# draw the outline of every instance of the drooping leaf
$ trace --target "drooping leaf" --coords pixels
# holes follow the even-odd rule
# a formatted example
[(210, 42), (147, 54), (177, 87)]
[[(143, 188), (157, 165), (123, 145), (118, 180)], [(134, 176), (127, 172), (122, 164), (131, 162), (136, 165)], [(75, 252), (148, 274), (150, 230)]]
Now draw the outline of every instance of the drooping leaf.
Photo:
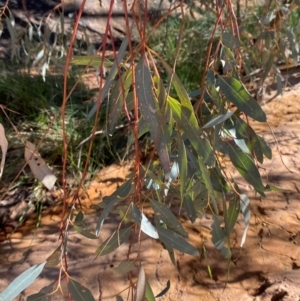
[(82, 228), (75, 224), (73, 224), (75, 230), (79, 233), (85, 237), (89, 238), (90, 239), (96, 239), (99, 237)]
[(224, 46), (221, 48), (220, 59), (223, 69), (223, 74), (227, 74), (229, 71), (233, 70), (236, 64), (235, 61), (234, 56), (230, 49), (228, 47)]
[(132, 202), (132, 216), (134, 220), (140, 227), (143, 232), (149, 236), (155, 239), (158, 239), (159, 237), (159, 236), (156, 229), (155, 228), (144, 214), (140, 212), (140, 211)]
[(123, 109), (124, 101), (125, 100), (128, 93), (129, 89), (132, 84), (132, 69), (130, 69), (124, 73), (121, 78), (117, 81), (112, 89), (112, 92), (109, 99), (110, 105), (110, 109), (108, 117), (108, 135), (112, 135), (114, 131), (120, 116)]
[(190, 117), (193, 113), (187, 110), (185, 107), (181, 106), (179, 102), (172, 98), (168, 97), (169, 104), (173, 114), (173, 116), (176, 121), (178, 127), (183, 131), (190, 141), (194, 148), (204, 160), (207, 165), (211, 166), (214, 164), (215, 158), (211, 146), (206, 138), (200, 139), (201, 131), (198, 124), (194, 127), (191, 123)]
[(168, 228), (176, 232), (182, 236), (188, 238), (188, 234), (187, 233), (184, 229), (182, 225), (171, 211), (167, 206), (155, 200), (151, 199), (150, 198), (151, 205), (154, 211), (158, 217), (160, 219), (165, 223)]
[(80, 225), (82, 222), (84, 218), (84, 216), (82, 212), (83, 211), (79, 211), (75, 218), (74, 224), (75, 223), (76, 225)]
[(214, 191), (212, 183), (210, 177), (209, 172), (207, 168), (204, 163), (202, 158), (199, 158), (198, 160), (198, 164), (200, 168), (202, 178), (204, 182), (207, 189), (208, 193), (210, 197), (210, 200), (213, 206), (216, 215), (217, 213), (218, 215), (218, 209)]
[(219, 124), (225, 121), (231, 117), (234, 113), (234, 111), (229, 111), (225, 114), (219, 115), (214, 118), (205, 124), (202, 128), (203, 129), (209, 128)]
[(245, 228), (244, 229), (243, 235), (241, 241), (241, 245), (240, 245), (242, 248), (246, 240), (247, 231), (249, 227), (250, 223), (250, 221), (251, 213), (249, 208), (250, 202), (249, 198), (244, 194), (241, 194), (240, 197), (240, 205), (241, 211), (244, 217)]
[(272, 158), (272, 151), (269, 145), (268, 144), (262, 137), (258, 136), (258, 139), (260, 142), (263, 153), (265, 157), (271, 160)]
[(186, 148), (184, 142), (178, 132), (177, 136), (178, 144), (178, 153), (179, 161), (180, 181), (180, 194), (181, 198), (183, 198), (184, 192), (186, 186), (187, 180), (187, 172), (188, 166)]
[(46, 262), (46, 267), (50, 266), (53, 267), (58, 265), (61, 259), (62, 249), (60, 245), (46, 260), (47, 264)]
[[(120, 47), (118, 51), (117, 58), (114, 62), (114, 63), (105, 82), (103, 89), (101, 91), (101, 104), (103, 100), (104, 100), (108, 93), (116, 75), (117, 75), (118, 69), (119, 68), (120, 68), (121, 61), (123, 60), (128, 44), (128, 39), (129, 38), (125, 37), (122, 42)], [(98, 101), (97, 101), (92, 108), (86, 118), (88, 120), (96, 113), (98, 106)]]
[(68, 287), (69, 293), (71, 294), (72, 300), (77, 301), (95, 301), (95, 300), (91, 292), (85, 287), (78, 282), (71, 278), (69, 278)]
[(192, 255), (197, 256), (199, 255), (199, 251), (193, 246), (186, 241), (180, 236), (176, 233), (160, 226), (157, 226), (157, 230), (159, 235), (159, 239), (165, 244), (168, 244), (174, 248), (184, 253)]
[(131, 271), (135, 268), (135, 261), (126, 260), (126, 261), (121, 262), (118, 266), (113, 268), (113, 270), (119, 273), (124, 274), (125, 274)]
[(197, 217), (197, 214), (194, 202), (193, 201), (189, 195), (185, 195), (184, 197), (183, 195), (183, 206), (187, 213), (188, 217), (193, 224)]
[(213, 221), (211, 235), (212, 233), (212, 241), (214, 245), (217, 249), (221, 251), (225, 258), (229, 258), (231, 255), (231, 253), (229, 249), (225, 247), (224, 242), (225, 238), (227, 238), (227, 236), (225, 232), (221, 227), (221, 222), (217, 216), (215, 215), (213, 215)]
[(264, 112), (260, 106), (256, 101), (249, 93), (245, 88), (243, 84), (233, 77), (219, 76), (217, 78), (217, 86), (219, 86), (222, 92), (228, 100), (232, 102), (235, 106), (247, 115), (256, 120), (262, 122), (266, 122), (266, 116)]
[(264, 186), (261, 179), (259, 172), (255, 164), (251, 158), (241, 150), (239, 148), (235, 147), (232, 145), (228, 145), (229, 156), (231, 161), (237, 170), (244, 179), (255, 188), (255, 190), (263, 196), (265, 196), (264, 191)]
[[(174, 74), (173, 71), (171, 67), (163, 60), (161, 60), (161, 61), (169, 76), (171, 77), (172, 74), (173, 78), (173, 83), (174, 87), (182, 105), (187, 108), (190, 112), (193, 112), (193, 107), (191, 101), (187, 92), (184, 86), (175, 72)], [(191, 117), (191, 122), (193, 126), (196, 126), (197, 124), (197, 120), (194, 114), (192, 114)]]
[(99, 218), (96, 228), (96, 236), (98, 237), (100, 233), (100, 231), (103, 225), (104, 221), (108, 215), (119, 201), (120, 201), (130, 193), (132, 186), (132, 179), (130, 179), (127, 181), (118, 188), (111, 196), (107, 197), (106, 196), (103, 200), (106, 205)]
[(155, 296), (155, 298), (157, 298), (161, 297), (167, 293), (169, 291), (170, 287), (170, 280), (168, 280), (166, 286), (160, 293)]
[(148, 281), (146, 279), (146, 289), (145, 296), (147, 301), (155, 301), (155, 298), (151, 287)]
[[(139, 107), (142, 115), (150, 131), (151, 137), (157, 149), (161, 164), (164, 171), (166, 180), (168, 180), (170, 173), (170, 160), (168, 150), (168, 146), (170, 142), (170, 137), (169, 132), (164, 125), (164, 119), (159, 108), (158, 103), (155, 99), (153, 94), (152, 85), (151, 75), (147, 60), (145, 59), (141, 59), (137, 66), (136, 71), (136, 88), (137, 94), (139, 101)], [(161, 124), (163, 126), (157, 126)]]
[(96, 67), (101, 67), (103, 62), (103, 66), (106, 68), (108, 68), (112, 67), (113, 64), (109, 59), (105, 58), (104, 59), (100, 56), (88, 55), (84, 55), (86, 56), (72, 56), (71, 63), (73, 65), (91, 66)]
[(54, 282), (50, 284), (50, 285), (43, 288), (36, 294), (31, 295), (27, 297), (27, 301), (51, 301), (52, 297), (53, 294), (52, 294), (55, 289), (56, 283)]
[(137, 281), (137, 287), (134, 298), (134, 301), (143, 301), (145, 300), (146, 284), (146, 276), (143, 268), (141, 265)]
[(128, 227), (126, 228), (118, 230), (120, 231), (115, 231), (112, 236), (105, 240), (96, 251), (97, 254), (101, 256), (108, 254), (112, 252), (116, 249), (121, 245), (127, 241), (128, 241), (129, 237), (130, 236), (132, 227)]
[(8, 287), (4, 289), (5, 290), (0, 293), (0, 300), (3, 301), (10, 301), (17, 297), (21, 292), (31, 285), (38, 276), (39, 276), (43, 269), (46, 263), (46, 261), (42, 263), (31, 267), (25, 271), (17, 277), (10, 283)]
[(226, 232), (228, 236), (230, 235), (236, 223), (240, 210), (240, 201), (235, 195), (233, 198), (229, 200), (229, 206), (226, 212), (225, 225)]
[(231, 33), (225, 32), (224, 32), (221, 37), (222, 43), (227, 47), (233, 50), (234, 50), (240, 47), (240, 43), (239, 39), (235, 36), (234, 37)]

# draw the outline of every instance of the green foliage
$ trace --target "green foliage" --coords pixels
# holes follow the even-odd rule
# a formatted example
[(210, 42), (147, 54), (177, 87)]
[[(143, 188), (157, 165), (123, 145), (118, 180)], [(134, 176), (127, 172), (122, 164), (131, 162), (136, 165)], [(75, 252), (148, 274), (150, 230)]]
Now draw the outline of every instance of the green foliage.
[[(231, 255), (231, 235), (239, 215), (243, 216), (245, 227), (240, 246), (244, 245), (250, 221), (249, 197), (241, 193), (235, 179), (227, 177), (219, 158), (225, 155), (247, 183), (263, 197), (269, 189), (278, 189), (261, 178), (258, 166), (264, 162), (264, 158), (272, 159), (272, 152), (266, 141), (254, 131), (250, 124), (252, 119), (261, 122), (266, 122), (266, 116), (259, 104), (243, 84), (246, 77), (251, 78), (253, 70), (261, 69), (260, 78), (261, 84), (273, 69), (279, 84), (277, 64), (292, 58), (295, 63), (298, 52), (297, 34), (293, 33), (296, 11), (291, 11), (291, 20), (276, 30), (276, 10), (272, 6), (265, 16), (263, 8), (253, 8), (242, 20), (242, 28), (234, 27), (234, 19), (228, 7), (223, 13), (223, 20), (231, 19), (231, 27), (225, 20), (221, 25), (213, 14), (208, 14), (204, 19), (193, 21), (169, 18), (151, 37), (148, 44), (135, 46), (137, 51), (129, 51), (129, 40), (125, 37), (113, 64), (100, 60), (93, 60), (93, 64), (100, 67), (103, 62), (111, 70), (101, 93), (101, 103), (95, 103), (84, 113), (89, 121), (98, 116), (96, 123), (109, 116), (109, 135), (118, 122), (126, 120), (135, 124), (127, 138), (127, 147), (138, 145), (135, 140), (148, 134), (159, 157), (144, 165), (138, 160), (139, 165), (135, 166), (135, 174), (99, 205), (103, 209), (98, 219), (94, 236), (85, 226), (83, 214), (70, 215), (68, 219), (77, 232), (90, 239), (95, 239), (101, 235), (102, 226), (110, 214), (120, 212), (121, 220), (118, 227), (95, 251), (97, 255), (106, 255), (116, 250), (120, 245), (134, 241), (134, 234), (142, 232), (152, 238), (160, 241), (168, 251), (171, 261), (176, 264), (175, 250), (198, 257), (200, 247), (192, 245), (180, 219), (188, 217), (192, 223), (207, 213), (212, 214), (211, 241), (230, 263)], [(141, 264), (135, 288), (135, 300), (153, 300), (154, 296)], [(74, 300), (93, 300), (89, 290), (70, 278), (68, 290)], [(119, 272), (132, 272), (135, 266), (129, 255), (117, 268)], [(71, 63), (75, 65), (84, 65), (90, 63), (91, 57), (75, 56)], [(67, 234), (62, 241), (61, 256), (66, 256)], [(243, 37), (250, 36), (255, 46), (248, 49), (249, 41)], [(152, 214), (145, 213), (143, 209), (148, 203)], [(183, 38), (177, 42), (178, 35), (183, 27)], [(105, 117), (95, 114), (103, 111), (110, 113)], [(204, 85), (196, 92), (190, 93), (192, 89), (199, 88), (200, 82)], [(239, 29), (242, 39), (232, 32)], [(213, 45), (213, 50), (206, 56), (208, 47)], [(217, 30), (212, 33), (214, 25), (223, 27)], [(25, 272), (26, 277), (33, 272), (31, 268)], [(159, 296), (167, 292), (169, 283)], [(129, 112), (137, 119), (129, 119)], [(32, 282), (37, 275), (29, 276)], [(201, 247), (206, 258), (205, 246)], [(178, 212), (175, 208), (185, 208)], [(172, 65), (177, 62), (175, 70)], [(135, 155), (140, 156), (137, 149)], [(208, 264), (208, 272), (212, 274)], [(117, 295), (117, 300), (123, 299)]]

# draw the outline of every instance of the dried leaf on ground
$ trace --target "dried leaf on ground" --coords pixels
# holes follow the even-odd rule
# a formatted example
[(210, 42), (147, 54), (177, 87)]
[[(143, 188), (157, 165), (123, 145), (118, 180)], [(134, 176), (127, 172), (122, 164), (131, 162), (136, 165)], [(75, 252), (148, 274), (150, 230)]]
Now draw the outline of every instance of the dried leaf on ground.
[(35, 177), (40, 181), (41, 181), (46, 188), (51, 191), (53, 188), (57, 179), (38, 152), (35, 145), (28, 141), (26, 141), (25, 148), (25, 159)]

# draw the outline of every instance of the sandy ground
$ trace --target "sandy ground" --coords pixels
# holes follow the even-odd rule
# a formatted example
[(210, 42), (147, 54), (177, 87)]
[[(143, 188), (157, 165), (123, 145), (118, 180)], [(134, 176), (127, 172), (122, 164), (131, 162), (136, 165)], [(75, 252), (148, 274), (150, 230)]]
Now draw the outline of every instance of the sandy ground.
[[(263, 181), (285, 188), (288, 192), (270, 192), (265, 199), (254, 194), (250, 186), (245, 184), (231, 167), (227, 167), (250, 197), (252, 214), (250, 226), (244, 248), (239, 248), (244, 226), (242, 216), (233, 232), (231, 242), (233, 254), (226, 289), (224, 290), (227, 277), (227, 263), (218, 250), (214, 248), (210, 239), (210, 228), (212, 221), (209, 216), (192, 224), (188, 221), (184, 221), (184, 226), (189, 234), (189, 240), (199, 251), (201, 255), (196, 257), (176, 252), (176, 267), (171, 263), (167, 252), (160, 243), (142, 235), (140, 246), (134, 241), (129, 259), (135, 259), (138, 251), (148, 279), (155, 295), (165, 288), (169, 279), (171, 285), (169, 291), (157, 300), (200, 300), (261, 301), (266, 300), (277, 301), (281, 300), (298, 301), (300, 297), (300, 177), (300, 103), (299, 99), (300, 87), (296, 85), (282, 96), (276, 98), (264, 106), (272, 132), (267, 124), (253, 123), (254, 128), (269, 142), (273, 151), (273, 160), (266, 160), (262, 169)], [(105, 222), (99, 238), (94, 240), (85, 238), (70, 227), (67, 249), (68, 269), (69, 275), (86, 287), (91, 291), (96, 300), (109, 300), (120, 293), (125, 300), (131, 300), (127, 288), (137, 275), (138, 267), (134, 268), (131, 279), (127, 274), (117, 273), (114, 268), (127, 258), (128, 244), (123, 245), (113, 253), (97, 257), (95, 251), (100, 245), (118, 227), (118, 219), (113, 217)], [(42, 219), (40, 227), (34, 232), (25, 226), (0, 244), (0, 292), (4, 289), (14, 278), (31, 266), (47, 259), (59, 247), (58, 233), (61, 209), (61, 205), (55, 205)], [(126, 178), (130, 171), (130, 166), (113, 165), (99, 172), (98, 177), (94, 180), (81, 200), (86, 207), (99, 202), (103, 196), (111, 194)], [(37, 292), (42, 288), (57, 280), (59, 268), (54, 265), (45, 268), (40, 277), (15, 300), (26, 300), (27, 296)], [(98, 216), (92, 213), (85, 216), (85, 220), (94, 230)], [(58, 290), (50, 300), (64, 300), (62, 293)], [(208, 275), (208, 264), (212, 270), (213, 280)], [(61, 283), (63, 292), (67, 282), (63, 279)]]

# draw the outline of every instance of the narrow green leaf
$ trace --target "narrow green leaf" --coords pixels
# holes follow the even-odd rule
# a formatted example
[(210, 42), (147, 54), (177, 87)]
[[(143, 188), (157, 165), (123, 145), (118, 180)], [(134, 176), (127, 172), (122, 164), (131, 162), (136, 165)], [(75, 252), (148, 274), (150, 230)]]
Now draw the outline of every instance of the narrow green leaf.
[(183, 131), (190, 141), (194, 148), (204, 160), (207, 165), (212, 166), (215, 161), (214, 155), (211, 147), (209, 143), (206, 138), (200, 139), (201, 131), (198, 125), (193, 126), (190, 121), (191, 112), (189, 112), (186, 108), (181, 106), (179, 102), (172, 98), (168, 97), (169, 104), (178, 127)]
[(96, 228), (96, 236), (99, 237), (101, 228), (102, 228), (104, 221), (108, 215), (119, 201), (120, 201), (130, 193), (132, 186), (132, 179), (130, 179), (123, 184), (110, 196), (103, 198), (103, 203), (107, 204), (106, 205), (99, 218)]
[(155, 239), (158, 239), (159, 237), (159, 236), (156, 229), (155, 228), (144, 214), (140, 212), (140, 211), (132, 202), (132, 216), (134, 220), (140, 227), (143, 232), (149, 236)]
[[(122, 61), (125, 55), (128, 44), (128, 39), (126, 36), (123, 40), (121, 45), (118, 51), (117, 58), (114, 62), (114, 63), (105, 82), (103, 89), (101, 91), (101, 104), (103, 100), (104, 100), (108, 93), (116, 75), (117, 75), (118, 69), (119, 68), (120, 68), (121, 61)], [(90, 111), (87, 117), (85, 118), (88, 120), (96, 113), (98, 106), (98, 102), (96, 102)]]
[(129, 89), (132, 84), (132, 69), (130, 69), (124, 73), (121, 78), (117, 81), (112, 89), (112, 91), (109, 99), (110, 105), (110, 110), (108, 118), (108, 134), (112, 134), (114, 131), (120, 116), (123, 109), (124, 101), (125, 100), (128, 93)]
[(116, 267), (112, 269), (118, 273), (125, 274), (131, 271), (135, 268), (135, 261), (131, 261), (127, 260), (122, 262)]
[(203, 129), (209, 128), (219, 124), (225, 121), (231, 117), (234, 113), (234, 111), (229, 111), (225, 114), (219, 115), (215, 117), (204, 125), (202, 128)]
[(46, 263), (46, 261), (42, 263), (31, 267), (25, 271), (13, 280), (6, 289), (0, 293), (0, 300), (3, 301), (10, 301), (17, 297), (20, 293), (33, 283), (35, 279), (39, 276), (43, 269)]
[(233, 77), (219, 76), (217, 78), (217, 86), (219, 86), (222, 92), (228, 100), (232, 102), (235, 106), (247, 115), (258, 121), (262, 122), (266, 122), (266, 116), (264, 112), (260, 106), (256, 101), (249, 93), (245, 88), (244, 85), (234, 78)]
[(272, 151), (269, 145), (268, 144), (262, 137), (258, 136), (258, 138), (260, 142), (263, 153), (265, 157), (271, 160), (272, 158)]
[(184, 142), (182, 138), (179, 133), (177, 134), (178, 148), (179, 163), (180, 179), (180, 191), (181, 199), (182, 199), (185, 192), (185, 188), (187, 183), (187, 173), (188, 165), (186, 149)]
[(78, 282), (71, 278), (69, 278), (68, 288), (70, 295), (71, 293), (72, 300), (77, 301), (95, 301), (95, 300), (91, 292), (85, 287)]
[(235, 195), (233, 198), (229, 200), (229, 206), (227, 212), (226, 210), (225, 226), (228, 237), (230, 235), (236, 223), (240, 210), (240, 201)]
[(276, 186), (271, 184), (267, 184), (265, 188), (268, 192), (268, 190), (272, 191), (281, 192), (287, 193), (291, 192), (290, 190), (281, 188), (281, 187)]
[(50, 266), (53, 267), (58, 265), (61, 259), (61, 257), (62, 249), (60, 245), (46, 260), (47, 264), (46, 262), (46, 267)]
[(165, 126), (158, 126), (161, 124), (163, 125), (164, 119), (159, 108), (158, 104), (155, 100), (153, 93), (151, 75), (147, 60), (145, 59), (141, 59), (137, 66), (136, 71), (136, 88), (137, 94), (139, 101), (139, 107), (142, 115), (150, 131), (151, 137), (154, 142), (158, 152), (162, 167), (165, 173), (165, 176), (168, 181), (170, 173), (170, 160), (168, 150), (168, 146), (170, 142), (170, 138), (169, 133)]
[[(172, 84), (173, 84), (177, 94), (180, 100), (181, 104), (185, 107), (191, 112), (193, 112), (193, 107), (191, 103), (191, 101), (187, 92), (184, 86), (175, 72), (174, 75), (171, 67), (163, 60), (161, 60), (161, 61), (169, 76), (170, 76), (170, 78), (173, 73), (173, 80)], [(193, 114), (192, 113), (191, 119), (192, 125), (196, 126), (197, 124), (197, 120), (195, 115)]]
[(27, 301), (51, 301), (52, 297), (52, 294), (55, 289), (56, 285), (55, 281), (54, 283), (51, 283), (50, 285), (43, 288), (36, 294), (31, 295), (27, 297)]
[(224, 239), (227, 238), (225, 231), (221, 228), (221, 223), (219, 219), (216, 215), (213, 215), (213, 220), (211, 235), (212, 233), (212, 241), (214, 245), (217, 249), (221, 251), (225, 258), (229, 258), (231, 256), (230, 254), (230, 250), (225, 247), (224, 244)]
[(196, 256), (199, 256), (199, 251), (193, 246), (186, 241), (180, 236), (176, 233), (167, 229), (165, 229), (159, 226), (157, 226), (157, 230), (159, 235), (159, 239), (165, 244), (168, 244), (174, 248), (184, 253)]
[(169, 291), (170, 287), (170, 280), (168, 280), (165, 288), (157, 295), (154, 297), (157, 298), (162, 297), (164, 295)]
[(146, 290), (145, 294), (146, 298), (147, 301), (155, 301), (155, 298), (151, 287), (148, 281), (146, 279)]
[(101, 256), (108, 254), (112, 252), (116, 249), (121, 245), (127, 241), (128, 241), (129, 237), (130, 236), (132, 227), (128, 227), (126, 228), (118, 230), (120, 231), (115, 231), (112, 236), (105, 240), (101, 245), (96, 251), (97, 254)]
[(184, 197), (183, 195), (183, 206), (187, 213), (188, 217), (193, 224), (196, 219), (197, 217), (197, 211), (196, 213), (195, 205), (193, 201), (189, 195), (185, 195)]
[(137, 281), (137, 287), (134, 298), (134, 301), (143, 301), (145, 300), (146, 284), (146, 276), (143, 268), (141, 265)]
[(255, 164), (250, 157), (241, 150), (239, 148), (235, 147), (232, 145), (228, 145), (228, 147), (229, 155), (230, 159), (237, 170), (245, 180), (255, 188), (255, 190), (263, 196), (265, 196), (264, 191), (264, 186), (261, 179), (259, 172)]
[[(92, 66), (95, 67), (101, 67), (102, 65), (103, 60), (101, 56), (87, 55), (83, 56), (72, 56), (71, 64), (74, 65)], [(103, 63), (105, 68), (109, 68), (112, 67), (113, 63), (109, 60), (106, 58), (104, 58), (104, 63)]]
[(75, 224), (73, 224), (75, 230), (82, 235), (90, 239), (96, 239), (99, 237), (95, 235), (84, 229), (80, 227)]
[(209, 172), (203, 161), (203, 159), (199, 157), (198, 162), (198, 164), (200, 168), (201, 174), (209, 195), (210, 196), (210, 200), (213, 206), (216, 215), (219, 211), (218, 210), (217, 204), (213, 187), (210, 177)]
[(176, 232), (182, 236), (188, 238), (188, 234), (187, 233), (184, 229), (182, 225), (168, 207), (161, 203), (155, 200), (150, 199), (151, 205), (158, 218), (162, 220), (166, 225), (168, 228)]

